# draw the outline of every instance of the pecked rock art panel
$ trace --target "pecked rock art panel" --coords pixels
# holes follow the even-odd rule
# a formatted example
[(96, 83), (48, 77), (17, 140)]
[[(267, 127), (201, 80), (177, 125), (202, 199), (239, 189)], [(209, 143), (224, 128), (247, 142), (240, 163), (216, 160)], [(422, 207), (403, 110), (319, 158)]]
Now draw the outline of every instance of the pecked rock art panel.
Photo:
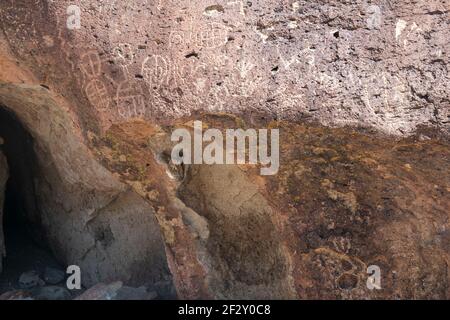
[[(202, 0), (191, 1), (188, 7), (181, 1), (153, 1), (141, 0), (131, 3), (116, 1), (60, 1), (56, 3), (39, 0), (32, 2), (7, 0), (2, 3), (2, 30), (13, 51), (30, 65), (49, 86), (70, 96), (84, 124), (92, 129), (103, 130), (112, 124), (135, 118), (164, 121), (190, 115), (194, 112), (225, 112), (254, 117), (261, 116), (286, 120), (315, 120), (330, 126), (367, 126), (389, 134), (402, 135), (412, 132), (419, 125), (429, 125), (448, 131), (449, 121), (448, 26), (449, 5), (444, 1), (431, 1), (418, 5), (410, 1), (393, 4), (387, 1), (342, 3), (338, 1), (264, 1), (260, 2), (222, 1), (213, 4)], [(73, 11), (68, 10), (69, 4), (79, 7), (79, 28), (68, 28), (67, 23), (73, 19)]]

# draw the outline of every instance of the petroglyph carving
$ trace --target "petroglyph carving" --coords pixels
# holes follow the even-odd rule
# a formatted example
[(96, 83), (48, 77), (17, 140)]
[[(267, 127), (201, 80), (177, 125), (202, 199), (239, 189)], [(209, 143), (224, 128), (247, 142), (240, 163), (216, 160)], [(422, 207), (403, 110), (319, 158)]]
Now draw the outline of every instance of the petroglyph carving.
[(90, 102), (102, 111), (104, 111), (108, 109), (110, 101), (108, 91), (104, 83), (97, 79), (96, 79), (89, 81), (89, 82), (86, 87), (85, 91), (88, 98)]
[(102, 62), (98, 53), (94, 51), (90, 51), (82, 56), (81, 59), (81, 70), (84, 76), (89, 79), (89, 78), (93, 78), (97, 77), (101, 74)]
[(135, 53), (132, 48), (130, 44), (126, 43), (121, 43), (115, 47), (112, 52), (112, 56), (114, 60), (120, 67), (124, 76), (125, 80), (127, 80), (131, 77), (129, 75), (130, 73), (129, 68), (132, 66), (135, 61)]
[(185, 43), (185, 31), (176, 30), (172, 30), (169, 36), (169, 42), (170, 46), (177, 46), (181, 45)]
[(122, 43), (118, 45), (118, 46), (114, 48), (113, 52), (113, 56), (116, 61), (123, 67), (127, 67), (133, 64), (135, 58), (135, 54), (131, 47), (131, 45), (127, 43)]
[(147, 82), (151, 89), (158, 89), (165, 80), (166, 82), (168, 77), (169, 71), (169, 63), (165, 58), (160, 55), (153, 55), (147, 57), (144, 61), (142, 65), (141, 73), (144, 77), (145, 81)]
[[(403, 45), (407, 45), (411, 38), (417, 38), (423, 30), (419, 27), (418, 26), (414, 21), (408, 31), (409, 32), (405, 35), (406, 37), (406, 38), (403, 43), (405, 44)], [(415, 37), (414, 35), (415, 33)]]
[(382, 21), (382, 16), (381, 9), (379, 6), (375, 5), (371, 5), (367, 8), (366, 12), (369, 16), (367, 20), (367, 27), (370, 29), (379, 29), (381, 25)]
[(399, 19), (396, 24), (395, 35), (396, 41), (405, 46), (411, 41), (419, 36), (423, 30), (414, 22), (412, 23), (408, 23), (408, 22), (401, 19)]
[(236, 67), (239, 72), (239, 73), (242, 78), (246, 78), (248, 74), (252, 69), (256, 67), (255, 65), (248, 61), (244, 60), (242, 61), (240, 61), (237, 67)]
[(170, 33), (169, 40), (170, 46), (176, 46), (185, 45), (187, 46), (192, 45), (198, 48), (212, 49), (217, 48), (225, 44), (227, 40), (228, 31), (226, 27), (221, 24), (214, 22), (206, 24), (203, 28), (197, 29), (192, 28), (192, 23), (189, 31), (181, 30), (175, 30)]
[(286, 58), (284, 54), (283, 54), (278, 46), (277, 47), (277, 52), (280, 60), (284, 68), (284, 69), (288, 70), (293, 66), (297, 64), (300, 64), (305, 63), (311, 66), (315, 66), (315, 50), (311, 49), (309, 46), (302, 50), (296, 54), (292, 55), (290, 58)]
[(119, 115), (123, 117), (123, 118), (142, 117), (145, 115), (146, 110), (146, 106), (145, 102), (144, 93), (140, 85), (129, 81), (125, 81), (118, 86), (116, 97)]
[(83, 82), (85, 86), (85, 92), (87, 97), (91, 104), (99, 108), (99, 110), (103, 111), (107, 110), (110, 104), (110, 99), (108, 91), (106, 86), (104, 82), (100, 78), (102, 71), (102, 61), (98, 53), (94, 51), (89, 51), (81, 57), (81, 63), (80, 67), (84, 77)]
[(81, 27), (81, 11), (79, 6), (75, 5), (70, 5), (67, 9), (67, 14), (68, 16), (66, 24), (67, 28), (70, 30), (80, 29)]
[(265, 44), (267, 39), (269, 38), (269, 36), (263, 33), (259, 30), (257, 26), (254, 26), (253, 28), (254, 32), (258, 35), (264, 44)]
[(226, 43), (227, 34), (227, 30), (222, 25), (218, 23), (213, 22), (208, 24), (205, 28), (193, 34), (194, 43), (196, 43), (198, 47), (202, 47), (210, 49), (216, 48), (221, 46)]
[(246, 15), (245, 12), (244, 1), (240, 0), (239, 1), (235, 1), (229, 2), (226, 4), (229, 6), (237, 6), (239, 7), (239, 11), (240, 15), (244, 16)]
[(395, 33), (396, 40), (398, 40), (403, 31), (406, 27), (407, 26), (407, 22), (403, 20), (399, 19), (396, 24), (396, 28)]

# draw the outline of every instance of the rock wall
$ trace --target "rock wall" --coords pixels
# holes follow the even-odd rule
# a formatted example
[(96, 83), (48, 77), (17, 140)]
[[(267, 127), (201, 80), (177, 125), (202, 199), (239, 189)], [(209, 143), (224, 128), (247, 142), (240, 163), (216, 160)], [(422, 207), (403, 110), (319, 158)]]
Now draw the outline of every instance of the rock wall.
[[(8, 123), (18, 121), (32, 138), (31, 153), (34, 163), (28, 164), (33, 166), (31, 173), (23, 177), (32, 186), (18, 190), (26, 197), (33, 197), (34, 207), (25, 206), (27, 221), (32, 225), (31, 230), (44, 230), (44, 239), (38, 237), (37, 241), (46, 241), (59, 259), (65, 265), (78, 264), (83, 270), (82, 278), (83, 284), (88, 287), (99, 282), (121, 280), (136, 287), (145, 284), (160, 286), (155, 288), (162, 295), (173, 296), (172, 282), (167, 263), (164, 244), (152, 208), (133, 191), (110, 172), (100, 165), (86, 146), (69, 111), (57, 103), (51, 93), (40, 86), (1, 83), (0, 88), (0, 105), (15, 117), (3, 119), (1, 131), (7, 132)], [(23, 158), (30, 158), (30, 154), (10, 154), (19, 173), (26, 171), (19, 164)], [(4, 139), (11, 144), (20, 144), (21, 135), (14, 135)], [(153, 268), (144, 268), (143, 265), (151, 265)]]
[(190, 169), (184, 183), (179, 190), (180, 197), (185, 203), (208, 222), (208, 238), (200, 238), (209, 254), (203, 256), (203, 263), (209, 266), (208, 279), (209, 287), (215, 298), (224, 299), (294, 299), (296, 295), (289, 271), (289, 260), (287, 252), (283, 245), (282, 232), (277, 224), (278, 217), (272, 209), (268, 201), (259, 191), (256, 185), (250, 182), (244, 173), (237, 166), (217, 166), (195, 166)]
[[(422, 124), (449, 131), (449, 75), (448, 71), (449, 39), (448, 17), (450, 4), (445, 0), (421, 1), (293, 1), (215, 1), (195, 0), (186, 5), (184, 1), (139, 0), (131, 2), (110, 0), (104, 1), (46, 1), (6, 0), (1, 3), (2, 30), (13, 52), (38, 75), (41, 83), (66, 96), (73, 102), (74, 110), (89, 130), (107, 129), (111, 124), (138, 118), (162, 121), (189, 115), (196, 111), (223, 112), (238, 114), (251, 118), (261, 117), (288, 120), (314, 120), (326, 125), (337, 126), (349, 125), (375, 128), (379, 131), (397, 135), (409, 134)], [(71, 4), (80, 7), (80, 29), (72, 29), (74, 9), (68, 9)]]
[[(86, 273), (85, 283), (122, 280), (135, 285), (146, 281), (169, 294), (173, 283), (179, 298), (262, 298), (341, 299), (450, 298), (449, 262), (450, 165), (449, 128), (449, 1), (215, 1), (102, 1), (3, 0), (0, 4), (0, 105), (13, 113), (34, 139), (34, 150), (39, 168), (35, 188), (39, 206), (38, 216), (54, 251), (68, 263), (80, 264)], [(276, 176), (261, 177), (257, 166), (177, 166), (170, 162), (171, 134), (175, 128), (192, 128), (192, 121), (202, 119), (210, 128), (280, 128), (280, 170)], [(367, 289), (368, 267), (375, 265), (382, 270), (382, 290)], [(80, 7), (80, 28), (72, 29), (77, 10), (71, 4)]]
[[(168, 126), (161, 126), (139, 121), (113, 126), (102, 139), (96, 142), (99, 157), (108, 169), (117, 172), (157, 209), (156, 214), (170, 252), (168, 259), (181, 298), (251, 298), (351, 299), (448, 298), (450, 282), (446, 272), (449, 259), (447, 235), (450, 206), (450, 191), (449, 178), (450, 151), (448, 139), (433, 131), (425, 131), (404, 139), (394, 139), (349, 129), (331, 129), (325, 127), (278, 122), (270, 124), (280, 129), (280, 170), (277, 175), (261, 177), (257, 165), (212, 165), (174, 166), (166, 159), (173, 146), (169, 136), (175, 128), (192, 128), (192, 119), (182, 119)], [(225, 115), (205, 115), (201, 117), (205, 127), (222, 128), (248, 128), (249, 124), (241, 119)], [(369, 266), (379, 266), (382, 276), (382, 290), (370, 290), (367, 286)]]

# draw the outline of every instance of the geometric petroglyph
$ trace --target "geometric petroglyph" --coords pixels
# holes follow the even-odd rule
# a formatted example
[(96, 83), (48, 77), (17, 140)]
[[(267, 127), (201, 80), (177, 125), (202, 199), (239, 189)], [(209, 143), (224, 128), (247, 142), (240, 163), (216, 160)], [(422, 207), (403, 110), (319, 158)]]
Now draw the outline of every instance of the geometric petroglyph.
[(97, 77), (101, 75), (101, 69), (102, 63), (99, 54), (96, 52), (92, 51), (85, 54), (81, 57), (81, 70), (82, 72), (88, 79)]
[(227, 6), (238, 6), (240, 15), (245, 16), (245, 14), (244, 1), (240, 0), (238, 1), (229, 2), (228, 1)]
[(117, 63), (120, 67), (125, 78), (127, 81), (129, 78), (129, 70), (128, 68), (132, 66), (135, 61), (135, 53), (132, 48), (130, 44), (126, 43), (119, 43), (112, 51), (112, 56), (113, 58)]
[(200, 47), (208, 48), (210, 49), (219, 47), (225, 44), (227, 40), (227, 35), (228, 33), (226, 29), (224, 29), (222, 25), (213, 22), (208, 24), (205, 29), (202, 30), (195, 35), (194, 36), (195, 42), (199, 48)]
[(123, 67), (127, 67), (133, 64), (135, 56), (135, 54), (132, 49), (130, 44), (124, 43), (122, 43), (118, 45), (113, 49), (113, 56), (116, 61)]
[(367, 27), (370, 29), (378, 29), (381, 27), (382, 21), (382, 16), (381, 9), (379, 6), (375, 5), (371, 5), (366, 9), (366, 13), (367, 13), (369, 17), (367, 19)]
[(141, 73), (151, 89), (158, 89), (161, 84), (166, 80), (169, 72), (169, 65), (166, 59), (159, 55), (153, 55), (147, 57), (143, 62), (142, 66)]
[(66, 12), (68, 16), (67, 18), (66, 25), (69, 30), (81, 29), (81, 10), (79, 6), (75, 5), (71, 5), (67, 8)]
[(144, 117), (146, 109), (144, 94), (142, 88), (137, 84), (133, 83), (130, 81), (123, 81), (119, 86), (117, 90), (116, 100), (117, 100), (118, 111), (120, 115), (125, 118), (140, 117)]
[(104, 111), (108, 109), (110, 101), (108, 91), (104, 83), (97, 79), (95, 79), (90, 81), (86, 87), (85, 92), (88, 98), (92, 105), (96, 106), (99, 110)]
[(102, 61), (98, 53), (94, 51), (89, 51), (81, 57), (81, 63), (80, 67), (83, 75), (84, 75), (83, 83), (87, 83), (85, 90), (86, 96), (93, 106), (95, 106), (101, 111), (107, 110), (109, 106), (110, 102), (108, 91), (106, 85), (102, 81), (98, 79), (100, 77), (102, 70)]
[(199, 48), (212, 49), (217, 48), (225, 44), (227, 41), (228, 30), (221, 24), (214, 22), (212, 22), (207, 24), (199, 30), (192, 30), (187, 31), (181, 30), (175, 30), (171, 32), (169, 38), (169, 42), (170, 46), (177, 46), (181, 45), (192, 46)]
[(395, 38), (401, 45), (402, 43), (404, 47), (405, 46), (411, 41), (411, 38), (415, 40), (420, 36), (423, 31), (418, 25), (414, 22), (410, 24), (406, 21), (400, 19), (396, 21)]
[(172, 46), (176, 46), (184, 44), (186, 40), (185, 37), (185, 33), (184, 31), (176, 30), (172, 30), (169, 36), (169, 45)]

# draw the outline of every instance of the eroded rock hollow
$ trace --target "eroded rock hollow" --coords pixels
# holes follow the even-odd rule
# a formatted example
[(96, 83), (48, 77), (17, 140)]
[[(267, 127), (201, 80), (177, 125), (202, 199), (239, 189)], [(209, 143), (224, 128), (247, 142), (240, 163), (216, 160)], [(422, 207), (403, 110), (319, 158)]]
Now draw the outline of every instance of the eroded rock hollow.
[[(1, 276), (8, 280), (16, 246), (7, 237), (18, 228), (51, 257), (62, 270), (73, 264), (80, 268), (84, 293), (79, 299), (124, 298), (247, 299), (450, 299), (450, 150), (449, 1), (214, 1), (93, 1), (2, 0), (0, 8), (0, 290), (9, 291), (5, 297), (48, 297), (49, 288), (37, 280), (31, 293), (4, 288)], [(273, 175), (261, 175), (261, 163), (216, 164), (173, 162), (174, 133), (178, 128), (195, 136), (199, 120), (203, 130), (214, 129), (216, 134), (238, 129), (260, 132), (279, 130), (279, 166)], [(39, 279), (38, 266), (35, 274), (26, 273), (27, 279)], [(57, 296), (75, 298), (72, 293)]]

